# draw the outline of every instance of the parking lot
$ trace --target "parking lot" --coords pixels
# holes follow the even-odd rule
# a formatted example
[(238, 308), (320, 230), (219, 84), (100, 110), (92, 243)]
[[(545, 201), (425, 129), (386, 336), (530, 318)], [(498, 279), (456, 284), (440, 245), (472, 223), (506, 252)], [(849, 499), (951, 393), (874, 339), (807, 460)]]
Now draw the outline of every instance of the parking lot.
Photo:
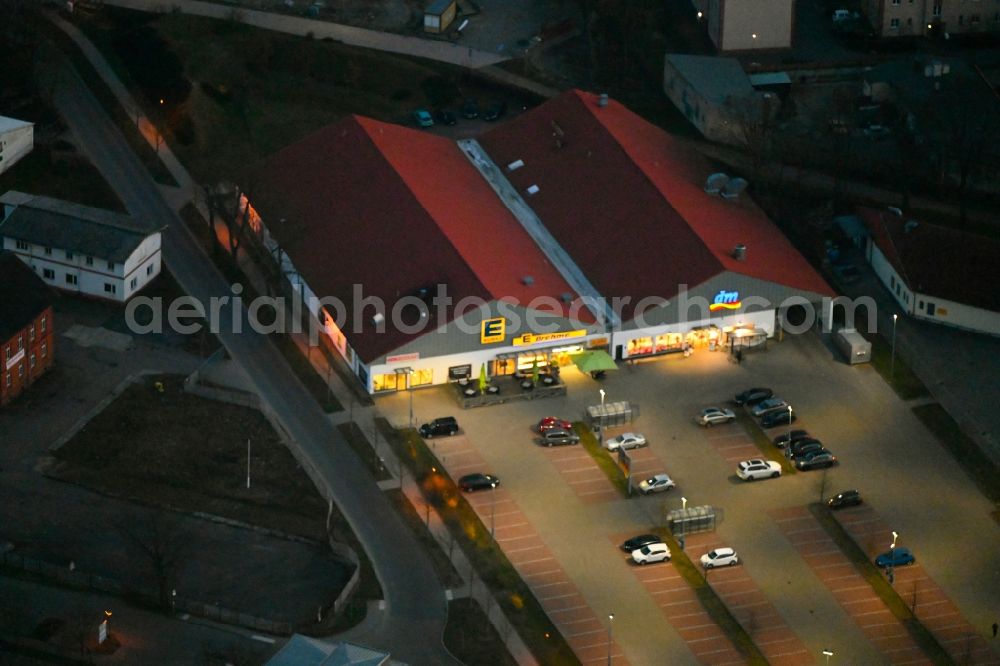
[[(714, 545), (734, 546), (741, 556), (739, 580), (716, 590), (741, 622), (751, 623), (750, 615), (739, 615), (743, 592), (768, 624), (782, 632), (760, 636), (760, 627), (745, 627), (779, 663), (819, 663), (822, 649), (833, 649), (840, 663), (893, 663), (862, 616), (874, 611), (839, 595), (841, 582), (829, 579), (809, 548), (789, 534), (783, 511), (797, 511), (840, 490), (856, 486), (878, 513), (885, 547), (894, 531), (916, 553), (921, 568), (960, 612), (957, 618), (980, 637), (988, 637), (1000, 594), (1000, 535), (990, 515), (992, 508), (909, 409), (870, 367), (844, 365), (817, 335), (811, 333), (771, 343), (768, 351), (748, 354), (738, 366), (723, 354), (699, 351), (687, 359), (678, 356), (623, 367), (599, 383), (569, 368), (562, 375), (568, 386), (567, 396), (465, 411), (457, 409), (449, 393), (438, 389), (414, 392), (413, 401), (417, 422), (448, 414), (457, 416), (463, 429), (460, 438), (481, 456), (480, 468), (464, 464), (452, 477), (475, 470), (500, 475), (504, 497), (514, 501), (537, 542), (554, 558), (547, 566), (560, 569), (587, 605), (588, 631), (596, 632), (614, 612), (614, 640), (630, 663), (719, 663), (731, 644), (705, 620), (691, 591), (670, 583), (673, 564), (654, 564), (640, 570), (626, 563), (627, 555), (615, 547), (623, 535), (637, 534), (663, 523), (663, 508), (680, 508), (683, 495), (689, 504), (721, 507), (725, 518), (708, 540), (689, 539), (686, 553), (694, 560)], [(735, 478), (735, 462), (761, 454), (741, 421), (704, 430), (693, 423), (694, 414), (709, 405), (724, 407), (735, 392), (754, 385), (769, 386), (793, 405), (800, 418), (795, 427), (806, 428), (836, 452), (841, 463), (827, 472), (804, 472), (747, 484)], [(628, 428), (646, 434), (650, 447), (631, 452), (650, 462), (643, 472), (667, 471), (679, 487), (663, 494), (625, 499), (601, 474), (581, 447), (539, 448), (529, 427), (548, 414), (580, 421), (587, 405), (600, 403), (599, 389), (605, 389), (608, 400), (631, 400), (640, 405), (642, 417)], [(408, 422), (408, 395), (381, 397), (376, 404), (396, 425)], [(997, 660), (996, 652), (972, 651), (979, 664)], [(541, 579), (530, 573), (526, 579), (535, 591)], [(768, 431), (769, 438), (788, 429), (781, 426)], [(480, 495), (476, 508), (488, 520)], [(439, 457), (444, 440), (436, 440)], [(858, 583), (844, 578), (847, 588)], [(451, 470), (452, 457), (442, 463)]]

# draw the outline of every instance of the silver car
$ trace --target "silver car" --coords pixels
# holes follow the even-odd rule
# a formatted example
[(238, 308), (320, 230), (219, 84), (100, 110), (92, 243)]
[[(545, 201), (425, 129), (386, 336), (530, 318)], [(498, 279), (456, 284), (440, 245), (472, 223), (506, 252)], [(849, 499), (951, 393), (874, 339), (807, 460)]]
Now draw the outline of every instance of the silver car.
[(787, 402), (779, 398), (769, 398), (769, 399), (762, 401), (752, 408), (751, 412), (753, 416), (758, 417), (771, 412), (781, 410), (787, 410), (789, 406)]

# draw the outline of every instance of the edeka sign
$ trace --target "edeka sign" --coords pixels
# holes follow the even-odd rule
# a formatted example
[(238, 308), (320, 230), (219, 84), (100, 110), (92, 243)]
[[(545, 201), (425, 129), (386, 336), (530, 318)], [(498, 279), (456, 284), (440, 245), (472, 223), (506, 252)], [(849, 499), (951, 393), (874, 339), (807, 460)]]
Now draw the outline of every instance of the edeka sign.
[(563, 340), (585, 336), (587, 333), (586, 329), (579, 329), (579, 330), (542, 334), (536, 334), (526, 333), (514, 338), (513, 341), (514, 346), (524, 346), (547, 342)]
[(481, 324), (481, 344), (489, 344), (501, 342), (505, 339), (505, 318), (499, 317), (483, 320)]
[(742, 306), (739, 297), (739, 292), (721, 290), (714, 298), (708, 309), (713, 312), (723, 309), (735, 310)]

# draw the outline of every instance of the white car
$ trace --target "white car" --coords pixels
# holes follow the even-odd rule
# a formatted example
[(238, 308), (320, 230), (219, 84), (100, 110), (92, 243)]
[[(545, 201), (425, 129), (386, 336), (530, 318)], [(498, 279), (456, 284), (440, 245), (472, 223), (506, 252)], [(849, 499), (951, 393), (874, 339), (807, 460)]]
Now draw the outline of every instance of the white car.
[(735, 415), (733, 411), (728, 409), (723, 409), (715, 407), (708, 407), (700, 412), (696, 419), (699, 424), (706, 427), (711, 427), (716, 424), (720, 424), (727, 423), (735, 419)]
[(665, 543), (659, 542), (647, 545), (631, 553), (631, 557), (636, 564), (643, 565), (655, 562), (663, 562), (670, 561), (671, 555), (668, 547)]
[(666, 473), (661, 473), (640, 482), (638, 487), (641, 493), (645, 495), (651, 493), (664, 491), (675, 487), (675, 483)]
[(785, 401), (779, 398), (769, 398), (769, 399), (762, 401), (752, 408), (751, 412), (753, 416), (758, 417), (762, 416), (767, 413), (779, 410), (788, 410), (789, 404)]
[(763, 478), (775, 478), (781, 475), (781, 468), (780, 464), (774, 461), (759, 459), (753, 459), (738, 463), (737, 476), (744, 481), (751, 481)]
[(647, 441), (644, 435), (639, 433), (628, 432), (613, 438), (609, 439), (605, 442), (605, 447), (610, 451), (615, 451), (620, 448), (625, 450), (643, 447), (647, 445)]
[(705, 569), (709, 569), (722, 566), (732, 566), (738, 563), (739, 559), (735, 551), (731, 548), (718, 548), (710, 552), (701, 556), (700, 561), (702, 565)]

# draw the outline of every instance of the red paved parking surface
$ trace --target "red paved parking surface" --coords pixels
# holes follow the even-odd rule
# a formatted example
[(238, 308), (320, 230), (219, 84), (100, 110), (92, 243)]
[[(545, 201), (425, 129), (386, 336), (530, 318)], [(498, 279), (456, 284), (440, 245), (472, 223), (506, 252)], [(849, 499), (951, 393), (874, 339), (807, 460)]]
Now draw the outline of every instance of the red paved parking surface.
[[(985, 638), (973, 628), (946, 594), (928, 575), (920, 565), (919, 561), (912, 566), (898, 567), (894, 573), (894, 587), (922, 623), (956, 662), (960, 664), (999, 664), (1000, 659), (991, 649)], [(858, 545), (872, 558), (888, 549), (891, 542), (891, 530), (869, 503), (835, 512), (835, 517)]]
[[(601, 621), (588, 605), (559, 563), (507, 491), (502, 486), (493, 491), (482, 491), (465, 495), (487, 529), (494, 527), (496, 541), (574, 652), (583, 664), (608, 664), (608, 648), (607, 623)], [(436, 441), (434, 451), (453, 479), (472, 472), (489, 472), (486, 462), (463, 436)], [(591, 457), (578, 445), (545, 450), (558, 457), (565, 452), (580, 452), (596, 470)], [(629, 664), (614, 641), (611, 647), (613, 665), (620, 666)], [(602, 474), (605, 484), (611, 485)]]
[(588, 503), (614, 501), (622, 498), (622, 494), (618, 491), (586, 450), (580, 444), (543, 449), (547, 457), (569, 486), (581, 500)]
[[(729, 639), (707, 613), (691, 587), (676, 571), (671, 563), (657, 563), (640, 567), (632, 565), (637, 578), (642, 583), (699, 663), (714, 666), (722, 666), (728, 664), (741, 664), (746, 663)], [(614, 536), (615, 544), (619, 545), (635, 533)], [(623, 558), (629, 557), (623, 551)]]
[[(777, 610), (760, 590), (742, 565), (710, 570), (708, 576), (709, 583), (742, 627), (746, 630), (769, 663), (775, 666), (795, 666), (815, 663), (815, 659), (784, 620)], [(690, 558), (697, 563), (701, 555), (726, 544), (721, 542), (714, 533), (687, 535), (685, 548)]]
[(721, 426), (717, 426), (713, 428), (704, 428), (704, 434), (706, 439), (721, 457), (732, 465), (734, 474), (737, 463), (750, 459), (763, 457), (760, 451), (747, 433), (737, 422)]
[(859, 627), (878, 652), (891, 664), (932, 664), (913, 640), (905, 627), (889, 610), (867, 582), (805, 507), (770, 510), (770, 514), (791, 544), (795, 547), (845, 611)]

